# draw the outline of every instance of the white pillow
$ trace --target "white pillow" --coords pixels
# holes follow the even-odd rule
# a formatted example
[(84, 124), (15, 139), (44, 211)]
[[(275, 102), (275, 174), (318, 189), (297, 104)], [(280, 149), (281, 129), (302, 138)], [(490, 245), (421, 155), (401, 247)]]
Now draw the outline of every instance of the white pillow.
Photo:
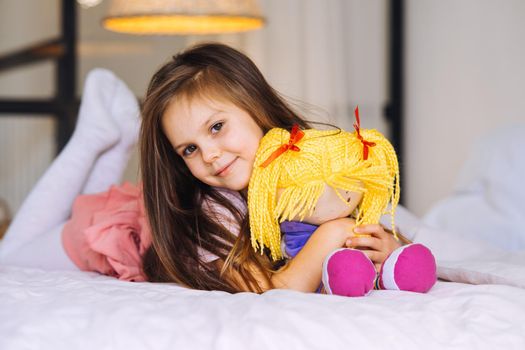
[(517, 123), (500, 128), (492, 132), (481, 139), (475, 144), (467, 160), (460, 173), (458, 181), (454, 191), (450, 196), (439, 202), (423, 217), (424, 223), (434, 228), (453, 232), (459, 236), (485, 241), (497, 247), (511, 251), (525, 250), (525, 123)]
[(456, 282), (476, 284), (503, 284), (525, 288), (525, 251), (519, 252), (510, 252), (500, 249), (485, 241), (466, 237), (462, 237), (453, 232), (426, 227), (423, 225), (417, 230), (414, 241), (425, 245), (430, 248), (436, 259), (437, 263), (438, 277), (445, 280)]

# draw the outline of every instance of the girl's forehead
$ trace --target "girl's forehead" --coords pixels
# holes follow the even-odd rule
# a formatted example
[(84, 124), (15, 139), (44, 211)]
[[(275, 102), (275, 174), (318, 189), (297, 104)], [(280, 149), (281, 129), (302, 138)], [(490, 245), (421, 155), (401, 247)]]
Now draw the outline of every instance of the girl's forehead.
[(204, 108), (216, 110), (227, 108), (235, 107), (232, 101), (223, 96), (215, 94), (210, 95), (198, 94), (191, 95), (184, 94), (179, 96), (175, 96), (169, 103), (168, 108), (172, 108), (183, 109), (189, 111), (196, 109), (202, 109)]
[(232, 102), (222, 99), (217, 99), (206, 96), (179, 96), (172, 99), (169, 103), (162, 117), (162, 123), (164, 128), (173, 130), (197, 128), (205, 124), (215, 116), (223, 112), (230, 114), (236, 115), (235, 111), (240, 110)]

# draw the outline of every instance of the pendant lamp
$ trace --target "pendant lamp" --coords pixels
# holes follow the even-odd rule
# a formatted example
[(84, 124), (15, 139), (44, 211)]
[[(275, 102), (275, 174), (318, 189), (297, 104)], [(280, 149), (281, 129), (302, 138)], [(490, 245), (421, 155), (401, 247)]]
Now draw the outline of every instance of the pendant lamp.
[(134, 34), (157, 35), (168, 35), (213, 34), (242, 32), (261, 28), (264, 24), (264, 19), (261, 14), (257, 0), (110, 0), (108, 16), (103, 20), (103, 25), (106, 29), (117, 32)]

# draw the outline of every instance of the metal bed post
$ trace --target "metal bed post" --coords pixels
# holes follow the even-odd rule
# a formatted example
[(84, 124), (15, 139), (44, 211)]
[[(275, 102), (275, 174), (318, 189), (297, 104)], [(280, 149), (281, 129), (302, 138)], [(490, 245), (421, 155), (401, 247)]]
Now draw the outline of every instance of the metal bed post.
[[(400, 175), (402, 179), (404, 172), (404, 158), (405, 154), (404, 145), (404, 84), (404, 0), (390, 0), (389, 23), (389, 102), (385, 111), (385, 115), (389, 123), (391, 134), (391, 141), (398, 155)], [(403, 203), (402, 195), (399, 202)]]
[(56, 80), (57, 86), (56, 101), (59, 107), (58, 116), (58, 128), (55, 136), (58, 150), (63, 148), (69, 139), (74, 129), (78, 108), (76, 100), (76, 39), (77, 35), (76, 20), (76, 8), (74, 0), (62, 0), (61, 32), (62, 36), (62, 44), (64, 48), (64, 52), (58, 59), (56, 67)]
[(67, 142), (73, 131), (79, 104), (76, 98), (76, 42), (77, 38), (76, 17), (76, 2), (72, 0), (62, 0), (61, 7), (61, 36), (11, 53), (0, 56), (0, 72), (50, 59), (55, 61), (56, 65), (55, 84), (55, 96), (49, 99), (0, 99), (0, 117), (10, 114), (46, 116), (53, 115), (57, 121), (57, 130), (55, 134), (56, 148), (57, 154)]

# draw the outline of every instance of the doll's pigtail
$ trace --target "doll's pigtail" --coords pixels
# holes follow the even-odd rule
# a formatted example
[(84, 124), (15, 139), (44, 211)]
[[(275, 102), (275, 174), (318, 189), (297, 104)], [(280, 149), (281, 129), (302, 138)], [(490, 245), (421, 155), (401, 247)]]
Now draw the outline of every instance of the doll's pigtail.
[[(361, 163), (367, 166), (364, 171), (359, 177), (363, 183), (365, 189), (361, 203), (358, 207), (358, 214), (355, 221), (357, 225), (378, 223), (381, 216), (386, 213), (391, 213), (392, 232), (397, 240), (397, 232), (395, 228), (395, 210), (398, 204), (400, 195), (399, 172), (398, 160), (394, 149), (390, 142), (380, 133), (375, 130), (366, 130), (360, 129), (360, 135), (363, 139), (373, 142), (374, 146), (368, 148), (368, 158)], [(357, 132), (353, 135), (357, 139), (359, 139)], [(353, 176), (357, 175), (355, 172)]]
[(269, 248), (272, 260), (276, 261), (283, 257), (280, 246), (280, 231), (277, 219), (274, 215), (276, 203), (278, 180), (283, 167), (277, 165), (277, 161), (269, 162), (266, 166), (262, 166), (267, 159), (272, 156), (277, 148), (284, 142), (280, 141), (285, 138), (286, 130), (277, 128), (269, 131), (262, 139), (254, 162), (254, 166), (250, 180), (248, 191), (248, 207), (251, 236), (251, 243), (253, 248), (263, 254), (265, 247)]

